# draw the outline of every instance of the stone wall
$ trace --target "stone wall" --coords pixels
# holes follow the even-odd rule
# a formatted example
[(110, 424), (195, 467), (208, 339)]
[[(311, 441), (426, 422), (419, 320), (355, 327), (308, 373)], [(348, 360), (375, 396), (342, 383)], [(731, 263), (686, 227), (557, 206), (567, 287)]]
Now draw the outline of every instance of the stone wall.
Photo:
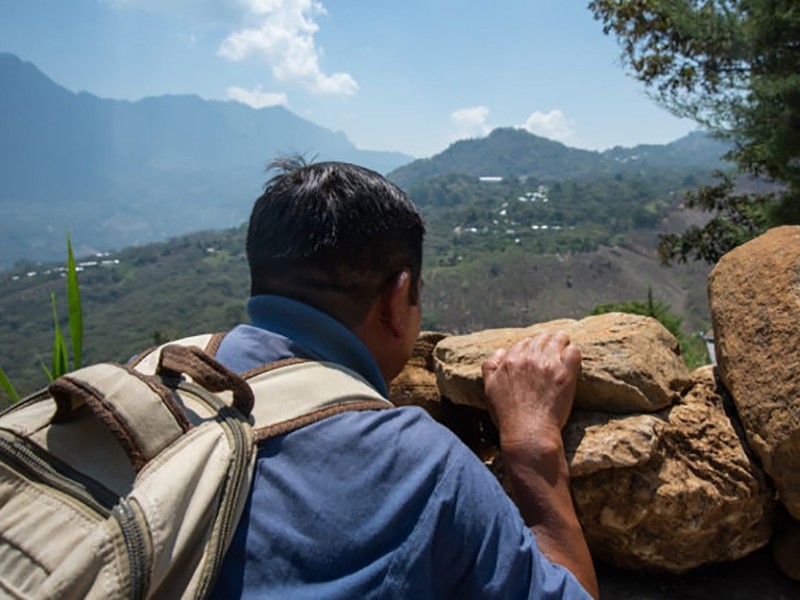
[(576, 508), (593, 555), (608, 564), (629, 569), (681, 573), (702, 565), (739, 559), (772, 542), (775, 559), (787, 576), (800, 580), (800, 340), (800, 227), (782, 227), (771, 231), (723, 257), (709, 276), (709, 296), (719, 368), (707, 366), (690, 373), (682, 361), (676, 339), (653, 318), (616, 313), (536, 324), (528, 328), (486, 330), (463, 336), (423, 333), (408, 367), (391, 385), (391, 398), (398, 404), (419, 404), (452, 430), (503, 480), (496, 433), (485, 410), (480, 364), (497, 349), (545, 330), (565, 329), (582, 350), (583, 362), (573, 414), (564, 432)]

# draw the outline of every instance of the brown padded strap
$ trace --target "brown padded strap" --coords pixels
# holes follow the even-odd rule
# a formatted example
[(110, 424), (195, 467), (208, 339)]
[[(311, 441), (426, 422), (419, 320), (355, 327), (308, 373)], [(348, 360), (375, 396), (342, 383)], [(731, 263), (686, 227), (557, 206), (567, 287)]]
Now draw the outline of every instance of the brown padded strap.
[(213, 334), (211, 338), (205, 348), (205, 352), (210, 356), (215, 358), (221, 344), (226, 334), (227, 333), (221, 332)]
[(298, 417), (269, 426), (256, 429), (254, 433), (254, 438), (257, 443), (264, 441), (272, 437), (282, 435), (320, 421), (336, 414), (349, 411), (370, 410), (382, 410), (391, 408), (386, 402), (378, 400), (370, 400), (356, 401), (325, 407)]
[(157, 371), (158, 375), (170, 378), (179, 378), (181, 374), (186, 374), (200, 386), (212, 392), (218, 392), (229, 390), (233, 392), (233, 406), (246, 417), (250, 416), (254, 403), (254, 398), (252, 390), (246, 381), (211, 357), (198, 347), (171, 344), (162, 348)]

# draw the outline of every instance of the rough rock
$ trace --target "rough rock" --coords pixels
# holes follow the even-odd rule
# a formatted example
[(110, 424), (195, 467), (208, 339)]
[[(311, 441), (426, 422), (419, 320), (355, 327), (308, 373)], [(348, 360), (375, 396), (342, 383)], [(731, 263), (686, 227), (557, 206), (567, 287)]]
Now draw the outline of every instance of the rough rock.
[(444, 417), (435, 375), (433, 371), (433, 348), (447, 334), (436, 332), (422, 332), (418, 338), (412, 351), (412, 355), (404, 369), (389, 385), (389, 398), (396, 406), (415, 405), (420, 406), (430, 413), (435, 419), (442, 421)]
[(690, 373), (681, 359), (677, 341), (657, 320), (647, 317), (618, 313), (590, 316), (580, 321), (560, 320), (537, 324), (527, 328), (495, 329), (462, 336), (451, 336), (439, 342), (434, 351), (435, 369), (440, 392), (455, 403), (486, 408), (481, 371), (481, 363), (499, 348), (505, 348), (524, 338), (548, 331), (565, 330), (580, 348), (583, 356), (582, 371), (579, 379), (575, 405), (577, 409), (625, 413), (648, 412), (656, 411), (673, 403), (691, 383)]
[(564, 440), (571, 477), (584, 477), (603, 470), (633, 468), (649, 463), (656, 455), (665, 425), (663, 417), (659, 415), (647, 414), (622, 417), (612, 416), (607, 413), (574, 412), (564, 432)]
[(570, 319), (564, 319), (535, 325), (527, 328), (514, 328), (492, 329), (461, 336), (450, 336), (440, 341), (434, 349), (433, 355), (437, 382), (441, 394), (457, 404), (486, 409), (486, 405), (481, 372), (481, 363), (499, 348), (507, 348), (521, 339), (551, 330), (563, 329), (570, 332), (577, 321)]
[(735, 427), (726, 413), (723, 399), (710, 366), (694, 372), (696, 383), (678, 404), (657, 414), (629, 416), (575, 413), (564, 433), (572, 477), (572, 489), (577, 511), (593, 556), (619, 567), (679, 573), (705, 564), (738, 559), (767, 544), (772, 530), (773, 493), (764, 475), (745, 452)]
[(668, 406), (677, 400), (692, 383), (691, 374), (680, 356), (679, 342), (663, 325), (654, 318), (621, 313), (610, 313), (581, 319), (571, 335), (581, 349), (583, 357), (576, 398), (576, 406), (581, 409), (624, 413), (653, 411)]
[(434, 348), (440, 341), (449, 335), (442, 332), (424, 331), (419, 334), (412, 351), (411, 356), (407, 365), (425, 369), (431, 372), (434, 370), (434, 363), (433, 352)]
[(722, 380), (733, 397), (750, 445), (762, 462), (764, 469), (772, 479), (783, 503), (795, 519), (800, 519), (800, 353), (798, 349), (800, 318), (800, 226), (787, 226), (774, 229), (726, 254), (712, 271), (709, 280), (709, 298), (714, 330), (716, 353)]

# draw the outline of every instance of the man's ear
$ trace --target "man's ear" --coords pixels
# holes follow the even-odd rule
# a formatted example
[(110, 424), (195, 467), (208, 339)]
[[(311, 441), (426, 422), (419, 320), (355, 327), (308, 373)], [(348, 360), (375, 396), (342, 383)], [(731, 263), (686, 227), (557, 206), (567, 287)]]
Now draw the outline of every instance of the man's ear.
[(397, 274), (387, 287), (383, 295), (383, 304), (382, 319), (385, 325), (389, 327), (393, 336), (400, 338), (406, 334), (407, 320), (407, 314), (410, 307), (410, 294), (412, 282), (412, 277), (409, 270), (404, 270)]

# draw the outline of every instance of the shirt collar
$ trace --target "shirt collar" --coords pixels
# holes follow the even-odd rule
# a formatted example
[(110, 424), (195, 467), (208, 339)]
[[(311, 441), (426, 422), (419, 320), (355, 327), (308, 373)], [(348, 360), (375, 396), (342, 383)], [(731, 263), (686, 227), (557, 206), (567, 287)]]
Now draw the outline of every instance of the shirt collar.
[(253, 326), (284, 336), (306, 349), (314, 358), (340, 364), (360, 374), (381, 394), (388, 398), (388, 392), (382, 375), (374, 359), (362, 341), (346, 326), (326, 313), (306, 304), (286, 297), (273, 295), (258, 295), (250, 298), (247, 305), (247, 311)]

